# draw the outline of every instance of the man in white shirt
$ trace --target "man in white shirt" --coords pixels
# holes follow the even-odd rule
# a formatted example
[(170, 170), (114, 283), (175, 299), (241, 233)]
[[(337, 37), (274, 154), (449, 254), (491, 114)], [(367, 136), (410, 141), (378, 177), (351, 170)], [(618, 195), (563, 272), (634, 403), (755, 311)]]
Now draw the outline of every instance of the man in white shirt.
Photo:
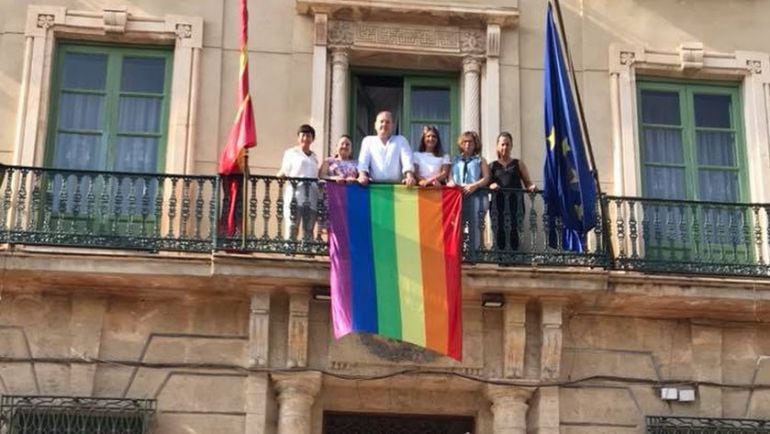
[(359, 174), (358, 180), (360, 184), (367, 185), (369, 181), (391, 183), (403, 182), (408, 186), (417, 185), (413, 170), (412, 151), (406, 138), (400, 135), (392, 135), (393, 121), (391, 112), (383, 111), (377, 114), (375, 122), (375, 128), (377, 135), (366, 137), (362, 140), (358, 166)]

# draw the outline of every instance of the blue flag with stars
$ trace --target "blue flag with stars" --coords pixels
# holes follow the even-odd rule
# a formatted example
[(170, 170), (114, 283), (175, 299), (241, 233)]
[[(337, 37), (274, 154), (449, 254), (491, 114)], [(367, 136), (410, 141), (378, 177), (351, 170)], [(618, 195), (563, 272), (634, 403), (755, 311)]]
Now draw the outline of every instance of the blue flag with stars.
[[(552, 7), (549, 2), (547, 12), (544, 63), (544, 89), (545, 131), (544, 198), (550, 222), (549, 245), (554, 248), (558, 248), (559, 240), (563, 249), (578, 252), (585, 252), (585, 235), (595, 224), (596, 186), (587, 162), (581, 129), (562, 52), (558, 34), (554, 25)], [(562, 228), (560, 241), (557, 231), (559, 219)]]

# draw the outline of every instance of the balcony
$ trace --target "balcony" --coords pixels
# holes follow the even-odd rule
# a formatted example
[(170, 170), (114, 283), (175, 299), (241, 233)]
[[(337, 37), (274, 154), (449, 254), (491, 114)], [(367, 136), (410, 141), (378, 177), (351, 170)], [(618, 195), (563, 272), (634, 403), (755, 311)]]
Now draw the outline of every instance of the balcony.
[[(194, 176), (60, 170), (29, 167), (3, 166), (0, 181), (0, 243), (102, 249), (140, 250), (150, 252), (169, 251), (207, 253), (262, 253), (306, 257), (327, 255), (326, 230), (327, 209), (323, 181), (255, 176), (247, 178), (244, 193), (240, 179), (235, 184), (240, 199), (232, 206), (223, 191), (223, 179), (216, 176)], [(603, 197), (604, 221), (598, 216), (596, 228), (586, 235), (587, 251), (578, 253), (560, 249), (561, 221), (547, 218), (541, 193), (513, 191), (490, 192), (489, 210), (475, 219), (478, 223), (463, 222), (463, 257), (466, 264), (497, 264), (503, 266), (574, 266), (662, 273), (766, 276), (770, 270), (770, 230), (768, 215), (769, 205), (675, 201), (609, 196)], [(302, 209), (311, 209), (316, 221), (310, 231), (300, 231), (297, 224), (303, 217)], [(225, 222), (230, 209), (236, 232), (228, 233)], [(474, 232), (481, 235), (478, 242), (470, 242)], [(516, 230), (498, 231), (499, 226)]]

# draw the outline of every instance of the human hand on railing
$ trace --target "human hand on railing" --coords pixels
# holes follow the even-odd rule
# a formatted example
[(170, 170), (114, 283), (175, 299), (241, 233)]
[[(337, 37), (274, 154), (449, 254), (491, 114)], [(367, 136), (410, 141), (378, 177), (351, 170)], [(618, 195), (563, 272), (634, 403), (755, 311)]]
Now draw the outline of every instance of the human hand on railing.
[(411, 172), (407, 172), (404, 180), (404, 184), (409, 187), (411, 187), (417, 185), (417, 181), (414, 176), (415, 175)]
[(360, 184), (364, 186), (368, 185), (369, 181), (369, 178), (367, 174), (365, 173), (360, 173), (357, 180), (359, 184)]
[(489, 185), (489, 189), (492, 190), (498, 190), (500, 188), (498, 184), (497, 183), (493, 183)]
[(469, 184), (464, 186), (463, 187), (463, 194), (465, 195), (469, 195), (476, 191), (478, 188), (478, 186), (474, 184)]
[(354, 183), (357, 182), (357, 178), (352, 176), (347, 176), (349, 177), (344, 178), (344, 182), (350, 183)]
[(531, 192), (533, 193), (538, 191), (537, 186), (534, 184), (533, 184), (529, 186), (525, 189), (529, 192)]
[(446, 186), (452, 188), (457, 186), (458, 185), (454, 183), (454, 182), (450, 180), (450, 181), (447, 182)]

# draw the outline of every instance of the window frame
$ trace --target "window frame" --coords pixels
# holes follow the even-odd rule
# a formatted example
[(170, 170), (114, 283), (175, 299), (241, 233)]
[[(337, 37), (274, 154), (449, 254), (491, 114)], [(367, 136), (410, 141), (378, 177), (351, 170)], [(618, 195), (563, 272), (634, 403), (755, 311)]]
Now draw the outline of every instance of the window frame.
[(644, 124), (642, 117), (642, 92), (646, 90), (674, 92), (679, 96), (680, 127), (682, 137), (683, 157), (683, 164), (669, 163), (653, 163), (651, 165), (684, 167), (685, 198), (680, 200), (702, 200), (697, 181), (699, 171), (710, 166), (700, 164), (697, 159), (696, 131), (705, 127), (697, 127), (695, 123), (695, 115), (694, 98), (695, 94), (728, 95), (731, 99), (731, 129), (735, 135), (735, 168), (731, 169), (726, 166), (715, 166), (720, 170), (726, 171), (731, 170), (738, 172), (738, 194), (735, 203), (747, 202), (751, 196), (749, 191), (747, 154), (744, 128), (742, 92), (740, 84), (734, 82), (663, 79), (651, 76), (639, 76), (636, 82), (636, 109), (637, 135), (639, 158), (639, 186), (642, 197), (646, 197), (649, 192), (645, 191), (644, 169), (648, 164), (645, 157), (644, 128), (651, 125), (656, 127), (675, 128), (670, 125)]
[[(356, 112), (357, 100), (356, 89), (357, 75), (373, 75), (387, 77), (400, 77), (402, 81), (402, 113), (399, 120), (402, 130), (400, 134), (409, 139), (409, 133), (406, 129), (410, 123), (411, 96), (407, 93), (407, 86), (438, 86), (443, 85), (449, 87), (450, 93), (450, 130), (453, 137), (441, 139), (447, 155), (453, 156), (456, 151), (452, 145), (460, 131), (460, 105), (459, 90), (460, 78), (459, 74), (443, 71), (432, 72), (409, 70), (396, 70), (372, 68), (359, 68), (351, 67), (349, 71), (348, 114), (348, 131), (353, 132), (356, 124)], [(355, 158), (360, 149), (360, 144), (353, 143)], [(418, 144), (409, 143), (416, 152)], [(332, 153), (336, 144), (332, 143)], [(332, 138), (333, 143), (337, 138)]]
[[(51, 92), (44, 157), (45, 166), (53, 167), (55, 155), (56, 137), (59, 126), (60, 103), (63, 90), (62, 83), (66, 53), (107, 54), (107, 70), (105, 74), (104, 104), (103, 109), (105, 116), (102, 122), (104, 138), (103, 162), (105, 167), (97, 169), (101, 171), (115, 171), (115, 155), (119, 133), (118, 127), (119, 119), (119, 100), (122, 95), (149, 95), (143, 92), (129, 92), (120, 90), (123, 70), (121, 62), (127, 57), (161, 58), (165, 59), (165, 73), (162, 94), (151, 94), (162, 99), (159, 123), (159, 134), (148, 134), (148, 137), (157, 137), (159, 141), (158, 146), (155, 173), (165, 172), (169, 129), (174, 53), (173, 47), (140, 45), (92, 43), (68, 40), (61, 40), (55, 45), (53, 62), (54, 67), (51, 72)], [(140, 137), (146, 133), (134, 133)]]

